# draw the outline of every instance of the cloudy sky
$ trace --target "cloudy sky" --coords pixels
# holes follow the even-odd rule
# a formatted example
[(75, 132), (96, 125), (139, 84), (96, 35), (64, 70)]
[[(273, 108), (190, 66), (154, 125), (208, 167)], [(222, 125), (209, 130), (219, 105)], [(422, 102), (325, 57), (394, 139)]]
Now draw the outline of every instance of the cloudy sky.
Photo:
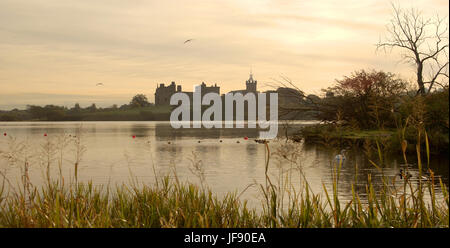
[[(184, 90), (191, 91), (194, 85), (203, 81), (209, 84), (216, 83), (221, 86), (221, 93), (243, 88), (251, 70), (258, 81), (259, 90), (269, 89), (269, 84), (282, 75), (289, 77), (300, 88), (309, 93), (320, 93), (320, 89), (331, 86), (335, 80), (358, 69), (380, 69), (397, 73), (406, 79), (413, 79), (414, 75), (409, 65), (398, 63), (397, 54), (376, 53), (375, 45), (383, 35), (391, 14), (391, 1), (381, 0), (341, 0), (337, 1), (275, 0), (126, 0), (0, 0), (0, 109), (23, 108), (27, 104), (55, 104), (71, 106), (78, 101), (83, 107), (94, 102), (99, 106), (127, 103), (134, 94), (141, 93), (146, 94), (152, 102), (157, 84), (175, 81), (183, 86)], [(448, 16), (448, 0), (394, 1), (404, 8), (414, 7), (423, 9), (425, 15), (439, 14)], [(191, 43), (183, 44), (186, 39), (194, 39)], [(96, 83), (103, 83), (104, 87), (97, 87)]]

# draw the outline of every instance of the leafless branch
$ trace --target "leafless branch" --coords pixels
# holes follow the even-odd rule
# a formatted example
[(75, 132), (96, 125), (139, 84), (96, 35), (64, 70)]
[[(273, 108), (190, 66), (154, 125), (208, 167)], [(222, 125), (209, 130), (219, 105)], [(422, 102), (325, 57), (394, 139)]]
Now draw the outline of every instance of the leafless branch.
[[(438, 82), (440, 78), (448, 79), (448, 52), (449, 46), (447, 32), (448, 34), (448, 19), (437, 16), (432, 19), (425, 19), (420, 11), (416, 9), (405, 10), (392, 5), (393, 11), (393, 17), (387, 27), (387, 35), (385, 39), (377, 44), (377, 51), (382, 50), (385, 52), (390, 52), (395, 48), (402, 50), (401, 56), (403, 61), (411, 62), (415, 65), (417, 76), (417, 83), (419, 87), (419, 92), (423, 94), (430, 92), (435, 85), (443, 85), (442, 82)], [(429, 70), (428, 80), (424, 79), (424, 70)], [(427, 92), (425, 88), (425, 84), (429, 84)]]

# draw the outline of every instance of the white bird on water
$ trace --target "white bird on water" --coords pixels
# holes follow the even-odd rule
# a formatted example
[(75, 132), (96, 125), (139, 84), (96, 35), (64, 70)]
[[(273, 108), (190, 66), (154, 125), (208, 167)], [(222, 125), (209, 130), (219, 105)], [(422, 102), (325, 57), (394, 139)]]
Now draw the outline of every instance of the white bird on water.
[(97, 83), (96, 86), (104, 86), (104, 84), (102, 83)]
[(345, 159), (346, 159), (345, 154), (346, 150), (344, 149), (342, 150), (341, 151), (339, 155), (338, 153), (335, 157), (336, 162), (337, 164), (341, 164), (344, 163)]

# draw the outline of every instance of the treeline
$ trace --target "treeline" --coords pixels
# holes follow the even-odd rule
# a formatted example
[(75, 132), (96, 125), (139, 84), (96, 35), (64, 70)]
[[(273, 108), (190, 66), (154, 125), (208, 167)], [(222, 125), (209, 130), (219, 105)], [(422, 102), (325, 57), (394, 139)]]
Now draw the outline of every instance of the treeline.
[(431, 129), (449, 130), (449, 108), (448, 103), (449, 91), (448, 87), (443, 87), (426, 94), (418, 94), (417, 90), (407, 82), (395, 76), (394, 74), (381, 71), (370, 71), (360, 70), (341, 80), (337, 80), (335, 85), (324, 90), (325, 96), (317, 105), (319, 112), (318, 118), (324, 121), (334, 122), (339, 121), (357, 129), (370, 129), (375, 128), (380, 129), (397, 128), (403, 126), (401, 121), (409, 120), (409, 124), (414, 125), (423, 125), (424, 128)]
[[(132, 98), (129, 104), (125, 104), (120, 106), (115, 105), (105, 108), (98, 108), (95, 103), (87, 107), (83, 108), (77, 103), (71, 108), (63, 106), (51, 105), (42, 106), (32, 105), (28, 105), (25, 110), (14, 109), (10, 111), (0, 111), (0, 121), (166, 121), (170, 120), (170, 113), (175, 106), (156, 106), (148, 101), (147, 97), (141, 93)], [(292, 112), (280, 111), (279, 116), (279, 120), (309, 120), (317, 118), (317, 110), (311, 110), (311, 102), (302, 100), (300, 104), (305, 107), (305, 111), (297, 112)], [(280, 108), (288, 108), (293, 105), (298, 105), (298, 93), (296, 89), (281, 87), (276, 90), (279, 95), (279, 104)], [(244, 111), (244, 118), (248, 120), (248, 104), (245, 102)], [(225, 105), (223, 105), (222, 115), (222, 119), (225, 119)], [(208, 108), (210, 106), (202, 106), (202, 112)], [(192, 105), (191, 108), (190, 119), (193, 120), (192, 109)], [(269, 116), (269, 109), (266, 115)]]
[(168, 120), (170, 117), (170, 107), (161, 106), (163, 107), (152, 106), (135, 108), (128, 108), (124, 107), (120, 108), (113, 107), (105, 108), (93, 108), (92, 106), (85, 108), (67, 108), (62, 106), (48, 105), (41, 107), (42, 106), (29, 105), (26, 110), (19, 110), (15, 109), (10, 111), (0, 111), (0, 121), (151, 121)]
[(170, 116), (171, 108), (170, 106), (155, 106), (148, 101), (144, 94), (138, 94), (132, 98), (129, 104), (125, 104), (119, 107), (116, 104), (106, 108), (98, 108), (95, 103), (87, 107), (83, 108), (77, 103), (71, 109), (63, 106), (49, 105), (44, 106), (28, 105), (26, 110), (14, 109), (10, 111), (0, 111), (0, 121), (148, 121), (169, 120)]
[(410, 144), (416, 144), (419, 138), (423, 141), (426, 133), (429, 144), (436, 152), (448, 152), (449, 142), (449, 91), (448, 84), (422, 95), (417, 88), (393, 74), (381, 71), (373, 71), (360, 70), (336, 82), (333, 86), (323, 90), (324, 94), (322, 98), (309, 99), (312, 103), (312, 109), (316, 110), (316, 118), (328, 124), (309, 128), (303, 130), (303, 136), (320, 137), (336, 137), (340, 134), (351, 134), (355, 136), (368, 130), (386, 131), (392, 133), (391, 140), (391, 146), (401, 147), (401, 143), (404, 139)]

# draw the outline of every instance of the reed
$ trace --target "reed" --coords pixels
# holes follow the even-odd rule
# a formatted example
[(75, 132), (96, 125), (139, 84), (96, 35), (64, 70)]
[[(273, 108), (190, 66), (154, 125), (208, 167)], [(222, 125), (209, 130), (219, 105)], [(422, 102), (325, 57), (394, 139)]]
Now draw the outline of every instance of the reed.
[[(346, 202), (339, 197), (339, 181), (342, 163), (331, 162), (333, 181), (331, 188), (323, 184), (323, 192), (313, 192), (298, 160), (298, 144), (287, 142), (273, 152), (266, 142), (265, 183), (257, 185), (261, 193), (261, 209), (250, 209), (237, 193), (231, 192), (221, 197), (216, 196), (204, 183), (203, 165), (193, 157), (193, 173), (201, 178), (202, 186), (179, 181), (175, 169), (169, 174), (163, 177), (155, 177), (156, 182), (152, 185), (143, 185), (138, 183), (124, 184), (113, 186), (96, 186), (91, 182), (78, 182), (78, 168), (84, 148), (78, 137), (73, 141), (75, 157), (73, 161), (73, 177), (65, 181), (61, 172), (58, 178), (52, 178), (48, 172), (51, 158), (55, 157), (56, 161), (64, 161), (61, 145), (47, 144), (42, 148), (48, 163), (42, 162), (46, 183), (40, 186), (32, 185), (28, 179), (29, 159), (22, 146), (11, 140), (11, 151), (1, 151), (0, 155), (5, 159), (23, 166), (23, 180), (19, 188), (12, 184), (3, 172), (0, 193), (0, 227), (159, 227), (163, 228), (186, 227), (212, 228), (219, 227), (231, 228), (235, 227), (306, 228), (321, 228), (328, 227), (339, 228), (386, 227), (390, 228), (417, 227), (449, 227), (449, 200), (447, 186), (429, 169), (429, 180), (419, 179), (418, 183), (403, 176), (402, 188), (397, 188), (395, 182), (384, 176), (381, 189), (375, 190), (369, 173), (363, 197), (358, 193), (352, 184), (352, 199)], [(272, 159), (290, 166), (279, 166), (278, 174), (274, 176), (269, 165)], [(382, 151), (378, 148), (380, 158), (378, 162), (370, 162), (382, 172)], [(420, 146), (416, 146), (419, 171), (422, 171)], [(300, 179), (301, 187), (291, 181), (296, 175)], [(422, 138), (428, 145), (428, 138), (425, 132), (419, 132)], [(442, 196), (437, 195), (437, 180)]]

